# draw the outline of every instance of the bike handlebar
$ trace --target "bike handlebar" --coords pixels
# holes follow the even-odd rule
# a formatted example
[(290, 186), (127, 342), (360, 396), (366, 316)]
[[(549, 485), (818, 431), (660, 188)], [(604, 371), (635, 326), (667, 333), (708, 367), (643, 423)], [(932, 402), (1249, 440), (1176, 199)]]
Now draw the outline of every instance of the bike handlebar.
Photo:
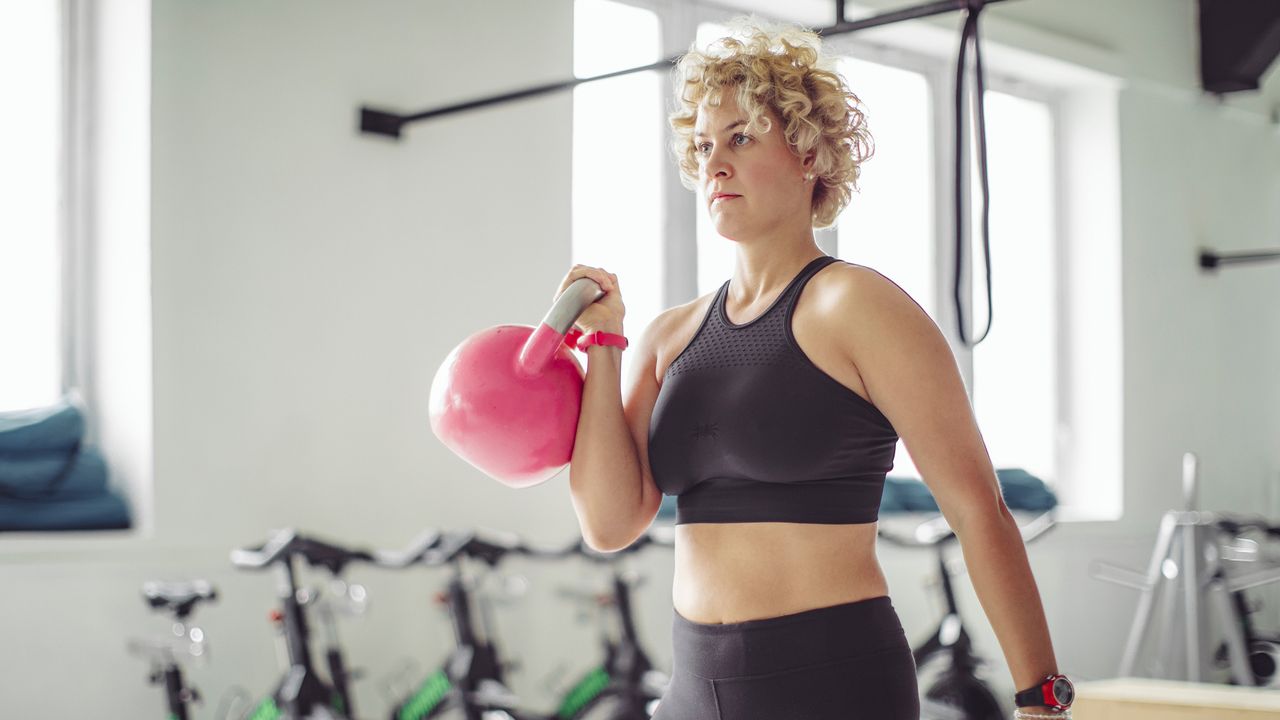
[(417, 564), (436, 566), (452, 563), (463, 556), (483, 561), (494, 567), (507, 556), (513, 554), (537, 557), (558, 557), (561, 551), (537, 549), (526, 544), (513, 534), (490, 530), (444, 530), (428, 529), (417, 536), (404, 551), (378, 550), (373, 553), (373, 562), (383, 567), (402, 568)]
[[(938, 515), (918, 524), (912, 538), (887, 530), (882, 526), (877, 528), (877, 533), (880, 537), (893, 544), (904, 547), (932, 547), (956, 538), (955, 532), (950, 526), (944, 515)], [(1018, 527), (1024, 543), (1029, 543), (1055, 526), (1055, 510), (1049, 510), (1038, 515)]]
[(625, 547), (613, 552), (602, 552), (594, 550), (587, 545), (584, 539), (580, 538), (563, 552), (567, 554), (577, 555), (591, 561), (607, 564), (617, 562), (620, 557), (638, 552), (648, 546), (674, 547), (674, 528), (670, 526), (652, 525), (632, 543)]
[(403, 550), (380, 550), (373, 553), (374, 562), (382, 567), (403, 568), (416, 564), (438, 566), (451, 563), (462, 557), (480, 560), (494, 567), (510, 554), (543, 559), (559, 559), (572, 556), (579, 556), (595, 562), (613, 563), (622, 555), (636, 552), (648, 545), (673, 546), (673, 539), (667, 528), (652, 527), (631, 545), (616, 552), (602, 553), (591, 549), (580, 536), (562, 548), (540, 548), (529, 545), (514, 534), (487, 530), (482, 533), (475, 530), (445, 531), (429, 529), (421, 533)]
[(375, 564), (386, 567), (397, 568), (403, 568), (422, 561), (426, 553), (438, 545), (442, 534), (436, 529), (429, 529), (424, 531), (412, 540), (407, 548), (403, 551), (387, 550), (374, 550), (373, 555)]
[(1215, 518), (1214, 522), (1220, 530), (1237, 535), (1239, 535), (1248, 530), (1258, 530), (1268, 535), (1280, 536), (1280, 526), (1271, 524), (1270, 519), (1264, 516), (1242, 515), (1219, 515)]
[(374, 558), (368, 551), (348, 549), (313, 537), (300, 535), (294, 528), (286, 528), (275, 533), (264, 543), (258, 547), (233, 549), (230, 555), (233, 566), (249, 569), (260, 569), (294, 556), (303, 557), (311, 566), (323, 566), (335, 575), (340, 574), (347, 563), (352, 561), (375, 562)]

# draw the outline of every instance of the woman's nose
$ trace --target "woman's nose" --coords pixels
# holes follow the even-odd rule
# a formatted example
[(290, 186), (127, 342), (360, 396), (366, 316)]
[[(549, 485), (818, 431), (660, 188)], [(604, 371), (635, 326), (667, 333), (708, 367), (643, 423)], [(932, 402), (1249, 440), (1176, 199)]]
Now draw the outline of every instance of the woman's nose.
[(708, 155), (705, 166), (705, 170), (708, 176), (725, 175), (731, 173), (731, 167), (726, 160), (726, 155), (716, 148), (713, 148)]

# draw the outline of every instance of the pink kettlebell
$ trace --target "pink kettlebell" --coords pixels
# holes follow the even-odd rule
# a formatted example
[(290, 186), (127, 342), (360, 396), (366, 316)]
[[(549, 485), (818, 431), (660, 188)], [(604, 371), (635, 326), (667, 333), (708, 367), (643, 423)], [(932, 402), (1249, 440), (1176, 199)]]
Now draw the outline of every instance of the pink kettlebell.
[(509, 486), (518, 488), (536, 485), (554, 477), (569, 464), (575, 440), (585, 373), (564, 338), (582, 312), (605, 294), (595, 282), (584, 277), (572, 282), (555, 302), (538, 327), (509, 324), (492, 327), (470, 335), (447, 355), (434, 377), (430, 393), (429, 414), (433, 433), (451, 450), (480, 471)]

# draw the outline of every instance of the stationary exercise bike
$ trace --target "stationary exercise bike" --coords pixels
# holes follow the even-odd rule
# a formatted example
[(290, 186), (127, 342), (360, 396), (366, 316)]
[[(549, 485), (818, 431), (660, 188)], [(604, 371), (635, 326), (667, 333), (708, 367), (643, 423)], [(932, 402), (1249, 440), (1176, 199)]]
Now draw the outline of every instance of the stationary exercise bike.
[[(1261, 600), (1252, 608), (1244, 590), (1252, 585), (1244, 584), (1229, 591), (1243, 646), (1247, 654), (1248, 672), (1256, 686), (1280, 688), (1280, 638), (1276, 634), (1264, 635), (1257, 630), (1249, 615), (1261, 608)], [(1259, 542), (1246, 536), (1252, 532), (1260, 535), (1262, 543), (1280, 541), (1280, 526), (1263, 519), (1222, 518), (1215, 521), (1221, 536), (1222, 556), (1224, 560), (1258, 563), (1260, 554)], [(1228, 640), (1223, 640), (1213, 656), (1213, 666), (1218, 669), (1232, 668), (1232, 676), (1228, 684), (1239, 684), (1235, 676), (1241, 674), (1231, 667), (1235, 659)]]
[[(937, 628), (924, 642), (913, 648), (913, 657), (918, 671), (936, 667), (938, 671), (923, 690), (921, 698), (921, 717), (928, 720), (1001, 720), (1008, 715), (994, 693), (977, 671), (986, 661), (974, 652), (971, 640), (961, 621), (946, 559), (945, 548), (957, 538), (944, 516), (938, 515), (919, 524), (911, 537), (896, 533), (880, 524), (877, 535), (894, 545), (905, 547), (931, 547), (935, 549), (945, 612)], [(1010, 511), (1031, 510), (1042, 511), (1020, 528), (1024, 543), (1028, 543), (1053, 527), (1056, 501), (1039, 480), (1018, 469), (997, 470)], [(895, 477), (887, 486), (881, 515), (899, 512), (937, 512), (937, 506), (921, 481)], [(891, 496), (895, 490), (903, 494)]]
[(182, 655), (203, 656), (206, 652), (206, 639), (200, 628), (190, 624), (189, 620), (198, 604), (215, 600), (217, 596), (216, 589), (206, 580), (174, 582), (147, 581), (142, 588), (142, 593), (149, 607), (155, 611), (169, 613), (172, 617), (171, 632), (160, 640), (131, 640), (128, 646), (131, 653), (147, 657), (151, 663), (149, 683), (164, 686), (166, 698), (166, 717), (170, 720), (189, 720), (191, 704), (201, 701), (199, 692), (186, 682), (177, 658)]
[(307, 607), (315, 602), (317, 595), (299, 592), (296, 569), (297, 560), (304, 560), (312, 567), (325, 567), (333, 578), (338, 578), (346, 566), (353, 561), (371, 563), (374, 559), (367, 551), (344, 548), (288, 528), (276, 532), (260, 546), (232, 550), (231, 561), (237, 567), (247, 569), (273, 568), (277, 574), (277, 595), (281, 607), (272, 615), (284, 636), (289, 663), (273, 690), (250, 711), (249, 720), (302, 720), (350, 720), (352, 706), (347, 682), (354, 676), (346, 668), (335, 636), (331, 634), (327, 653), (329, 678), (320, 676), (310, 648), (310, 624)]
[(560, 588), (560, 596), (589, 604), (603, 611), (605, 630), (603, 634), (604, 656), (565, 693), (552, 720), (584, 720), (588, 718), (614, 720), (648, 720), (671, 682), (669, 674), (656, 668), (640, 640), (633, 611), (633, 592), (643, 582), (643, 577), (633, 571), (622, 571), (621, 562), (648, 547), (674, 547), (674, 533), (672, 527), (656, 523), (630, 545), (618, 551), (603, 553), (592, 550), (581, 537), (562, 552), (564, 556), (578, 557), (609, 568), (610, 576), (609, 591), (585, 593), (571, 588)]

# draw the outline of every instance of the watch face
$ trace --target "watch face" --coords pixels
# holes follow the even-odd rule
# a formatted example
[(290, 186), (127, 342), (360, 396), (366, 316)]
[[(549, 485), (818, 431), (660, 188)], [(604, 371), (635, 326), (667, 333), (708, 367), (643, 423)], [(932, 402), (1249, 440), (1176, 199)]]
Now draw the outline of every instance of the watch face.
[(1053, 692), (1058, 703), (1062, 705), (1069, 705), (1073, 702), (1074, 694), (1074, 690), (1073, 686), (1069, 680), (1065, 678), (1058, 678), (1053, 685)]

